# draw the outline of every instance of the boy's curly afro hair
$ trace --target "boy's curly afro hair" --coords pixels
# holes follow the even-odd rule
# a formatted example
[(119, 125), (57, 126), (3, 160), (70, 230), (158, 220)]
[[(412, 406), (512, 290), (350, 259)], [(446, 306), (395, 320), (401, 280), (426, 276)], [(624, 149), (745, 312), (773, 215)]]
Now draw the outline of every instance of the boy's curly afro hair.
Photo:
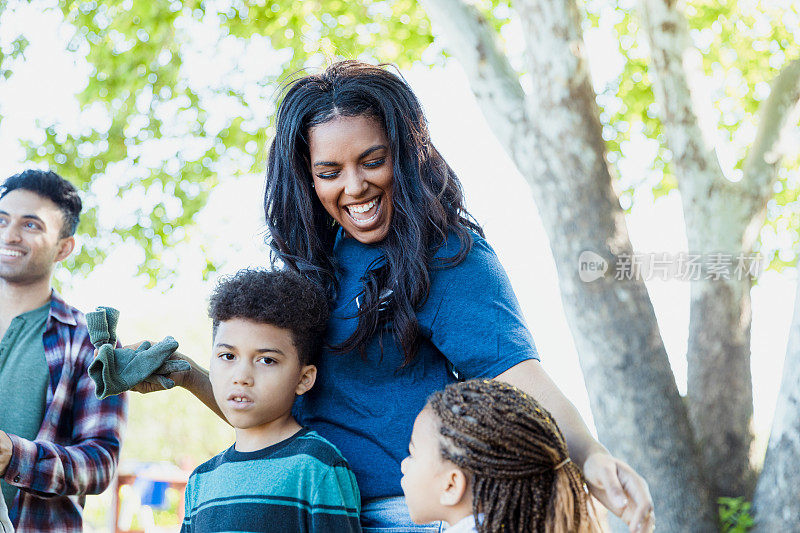
[(219, 281), (210, 298), (209, 315), (213, 322), (213, 331), (215, 335), (220, 322), (236, 318), (273, 325), (290, 331), (302, 365), (315, 364), (320, 351), (329, 315), (328, 301), (322, 289), (312, 282), (292, 272), (286, 271), (269, 271), (261, 269), (244, 269), (231, 276), (225, 277)]

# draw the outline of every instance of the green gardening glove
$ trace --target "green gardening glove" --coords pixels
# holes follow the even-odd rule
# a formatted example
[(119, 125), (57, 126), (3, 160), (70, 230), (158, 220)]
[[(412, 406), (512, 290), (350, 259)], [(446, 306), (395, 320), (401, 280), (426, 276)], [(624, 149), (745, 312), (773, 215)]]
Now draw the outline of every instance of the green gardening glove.
[(190, 363), (180, 360), (169, 360), (179, 345), (174, 338), (168, 337), (154, 345), (145, 341), (137, 349), (116, 348), (116, 327), (120, 312), (110, 307), (100, 307), (95, 311), (87, 314), (87, 324), (91, 341), (98, 349), (96, 357), (89, 367), (89, 374), (96, 383), (96, 396), (101, 399), (129, 390), (145, 380), (158, 383), (164, 388), (171, 388), (176, 384), (167, 375), (173, 372), (190, 370)]
[(89, 367), (89, 373), (96, 385), (96, 396), (101, 399), (129, 390), (137, 385), (160, 368), (178, 347), (178, 343), (170, 336), (152, 346), (145, 342), (135, 350), (127, 348), (115, 348), (110, 344), (104, 344), (99, 349), (96, 357)]
[(99, 349), (102, 345), (107, 344), (116, 345), (116, 328), (120, 314), (118, 310), (108, 307), (98, 307), (97, 310), (86, 314), (86, 319), (90, 340), (95, 347)]

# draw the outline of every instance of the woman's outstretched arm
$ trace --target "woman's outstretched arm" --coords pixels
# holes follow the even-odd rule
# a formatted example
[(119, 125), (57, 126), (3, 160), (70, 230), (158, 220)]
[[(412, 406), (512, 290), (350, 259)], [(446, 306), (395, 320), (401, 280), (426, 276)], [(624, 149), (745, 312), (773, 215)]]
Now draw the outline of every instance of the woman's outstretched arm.
[[(187, 356), (176, 351), (170, 358), (171, 359), (187, 361), (191, 366), (190, 370), (186, 371), (172, 372), (168, 377), (174, 381), (176, 385), (185, 388), (218, 416), (227, 423), (226, 419), (216, 403), (210, 381), (208, 371), (199, 365), (193, 360)], [(132, 389), (137, 392), (144, 393), (148, 393), (166, 389), (155, 381), (143, 381)], [(124, 347), (133, 349), (137, 348), (138, 344)]]
[(648, 533), (654, 529), (653, 503), (646, 481), (624, 462), (614, 457), (592, 436), (575, 407), (562, 393), (537, 360), (532, 359), (520, 363), (494, 378), (506, 382), (531, 395), (545, 407), (555, 418), (566, 439), (571, 459), (581, 468), (592, 495), (624, 521), (632, 532)]

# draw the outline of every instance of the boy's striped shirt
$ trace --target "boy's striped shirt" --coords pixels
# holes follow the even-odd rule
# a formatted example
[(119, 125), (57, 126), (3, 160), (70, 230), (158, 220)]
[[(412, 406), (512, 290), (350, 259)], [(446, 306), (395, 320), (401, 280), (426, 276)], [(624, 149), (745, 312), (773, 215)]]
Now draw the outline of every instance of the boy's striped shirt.
[(182, 532), (259, 531), (300, 533), (305, 532), (355, 532), (361, 530), (359, 523), (360, 499), (354, 475), (346, 461), (334, 446), (313, 431), (302, 429), (292, 437), (270, 447), (253, 452), (238, 452), (232, 447), (200, 466), (193, 473), (186, 488), (185, 513)]

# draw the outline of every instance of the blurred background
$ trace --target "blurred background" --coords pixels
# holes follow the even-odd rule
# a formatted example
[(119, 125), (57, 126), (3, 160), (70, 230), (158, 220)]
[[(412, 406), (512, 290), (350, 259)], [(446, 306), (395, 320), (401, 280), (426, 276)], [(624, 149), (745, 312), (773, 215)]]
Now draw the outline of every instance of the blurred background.
[[(447, 29), (414, 0), (359, 1), (123, 1), (0, 0), (0, 176), (7, 177), (28, 167), (51, 168), (82, 188), (86, 211), (79, 229), (80, 252), (57, 272), (57, 283), (66, 300), (86, 312), (101, 304), (121, 310), (120, 335), (124, 343), (175, 336), (182, 352), (208, 365), (211, 326), (206, 314), (207, 296), (217, 277), (246, 266), (268, 266), (262, 203), (265, 156), (282, 81), (302, 67), (313, 73), (339, 57), (396, 63), (426, 110), (434, 143), (462, 180), (467, 203), (508, 272), (548, 372), (594, 430), (594, 420), (573, 336), (565, 313), (551, 244), (528, 182), (492, 128), (471, 89), (472, 70), (450, 52)], [(646, 32), (637, 2), (589, 0), (574, 6), (605, 145), (605, 156), (635, 252), (676, 254), (690, 250), (673, 153), (667, 139)], [(721, 173), (730, 184), (741, 181), (748, 151), (758, 137), (761, 104), (770, 96), (774, 78), (799, 57), (800, 25), (797, 4), (790, 1), (688, 1), (679, 5), (686, 27), (696, 69), (692, 89), (705, 140), (714, 146)], [(796, 268), (800, 147), (797, 104), (775, 119), (781, 133), (764, 221), (750, 250), (763, 258), (763, 267), (752, 287), (750, 342), (753, 400), (750, 468), (761, 469), (778, 396), (797, 283)], [(122, 454), (122, 471), (170, 480), (179, 488), (181, 475), (233, 443), (233, 431), (182, 389), (130, 397), (130, 413)], [(679, 395), (686, 396), (690, 321), (690, 281), (655, 276), (644, 279)], [(517, 73), (521, 88), (534, 100), (540, 76), (526, 59), (536, 45), (515, 5), (504, 1), (480, 0), (470, 5), (493, 32), (497, 45)], [(121, 528), (178, 530), (179, 492), (174, 488), (151, 498), (158, 506), (139, 508), (138, 497), (154, 487), (135, 483), (121, 488)], [(87, 530), (106, 531), (112, 527), (112, 490), (86, 500)]]

